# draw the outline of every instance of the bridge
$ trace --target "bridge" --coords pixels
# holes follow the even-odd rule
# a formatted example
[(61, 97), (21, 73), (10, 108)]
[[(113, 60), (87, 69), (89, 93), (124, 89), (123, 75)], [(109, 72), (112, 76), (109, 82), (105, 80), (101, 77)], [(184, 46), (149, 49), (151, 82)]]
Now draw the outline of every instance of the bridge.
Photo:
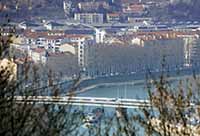
[(149, 100), (130, 99), (112, 98), (93, 97), (82, 97), (64, 96), (25, 96), (15, 96), (14, 99), (17, 102), (15, 103), (20, 103), (39, 104), (50, 104), (67, 105), (86, 106), (106, 107), (121, 108), (130, 108), (134, 109), (137, 108), (150, 107), (150, 103)]

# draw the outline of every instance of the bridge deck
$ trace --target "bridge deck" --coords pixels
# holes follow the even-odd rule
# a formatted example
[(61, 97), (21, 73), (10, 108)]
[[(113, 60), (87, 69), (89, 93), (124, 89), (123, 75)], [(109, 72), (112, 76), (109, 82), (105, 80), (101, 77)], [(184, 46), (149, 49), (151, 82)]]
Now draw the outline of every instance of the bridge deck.
[(74, 105), (87, 106), (91, 106), (110, 107), (114, 107), (131, 108), (148, 107), (150, 106), (150, 102), (147, 100), (129, 99), (108, 98), (96, 97), (73, 97), (65, 96), (61, 97), (49, 96), (27, 96), (29, 97), (23, 96), (15, 96), (14, 98), (17, 102), (21, 103), (22, 102), (32, 103), (49, 104), (53, 104), (70, 105)]

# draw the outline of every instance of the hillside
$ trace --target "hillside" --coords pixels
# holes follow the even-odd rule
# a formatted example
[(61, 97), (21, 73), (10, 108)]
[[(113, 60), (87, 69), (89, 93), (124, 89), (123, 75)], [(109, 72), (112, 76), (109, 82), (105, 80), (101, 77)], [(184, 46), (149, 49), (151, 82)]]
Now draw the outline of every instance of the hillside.
[(0, 11), (0, 17), (4, 16), (6, 14), (13, 19), (20, 19), (18, 18), (30, 19), (30, 17), (34, 18), (35, 16), (50, 17), (55, 17), (62, 16), (64, 15), (63, 6), (63, 0), (11, 0), (13, 1), (2, 0), (1, 2), (0, 0), (0, 5), (6, 5), (6, 8)]
[(175, 4), (169, 5), (169, 7), (167, 7), (169, 12), (168, 14), (173, 18), (180, 20), (200, 20), (200, 15), (199, 17), (200, 9), (200, 1), (198, 0), (191, 0), (191, 2), (183, 2), (181, 1)]

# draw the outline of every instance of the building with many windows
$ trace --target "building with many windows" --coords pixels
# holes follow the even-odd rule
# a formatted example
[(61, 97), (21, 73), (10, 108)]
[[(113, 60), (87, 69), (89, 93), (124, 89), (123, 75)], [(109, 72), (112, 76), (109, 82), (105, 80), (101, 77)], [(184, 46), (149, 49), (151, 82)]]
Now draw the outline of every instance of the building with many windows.
[(107, 22), (111, 23), (120, 22), (120, 14), (118, 13), (109, 13), (106, 15), (107, 21)]
[(92, 1), (90, 2), (80, 2), (77, 4), (79, 9), (82, 11), (92, 11), (96, 10), (96, 11), (100, 8), (109, 9), (109, 4), (107, 2), (103, 1)]
[(81, 23), (92, 24), (96, 24), (103, 23), (104, 22), (103, 18), (103, 14), (99, 13), (75, 13), (74, 16), (74, 20), (75, 20)]

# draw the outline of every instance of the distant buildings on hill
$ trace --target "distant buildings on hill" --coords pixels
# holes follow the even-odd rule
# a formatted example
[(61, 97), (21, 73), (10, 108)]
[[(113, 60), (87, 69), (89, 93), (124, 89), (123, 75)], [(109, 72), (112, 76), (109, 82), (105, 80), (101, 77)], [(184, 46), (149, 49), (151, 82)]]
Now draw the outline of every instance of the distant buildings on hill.
[[(166, 55), (170, 70), (171, 69), (176, 69), (176, 66), (185, 67), (190, 67), (194, 65), (194, 59), (197, 66), (200, 65), (199, 55), (198, 53), (200, 49), (197, 43), (194, 47), (195, 41), (198, 41), (200, 33), (200, 25), (196, 22), (187, 22), (179, 24), (175, 22), (166, 24), (156, 24), (149, 18), (135, 18), (129, 19), (130, 23), (117, 23), (121, 18), (121, 12), (117, 13), (108, 13), (106, 17), (109, 22), (107, 23), (97, 23), (91, 22), (79, 23), (79, 21), (51, 20), (41, 22), (37, 21), (24, 21), (17, 24), (16, 28), (21, 30), (18, 34), (20, 39), (17, 43), (13, 44), (16, 49), (28, 55), (31, 62), (44, 65), (45, 67), (50, 69), (52, 67), (55, 71), (64, 72), (70, 76), (77, 75), (77, 73), (82, 72), (89, 76), (103, 76), (117, 74), (128, 74), (138, 72), (143, 72), (148, 69), (159, 72), (162, 55)], [(9, 36), (9, 31), (5, 31), (4, 35)], [(86, 18), (88, 14), (92, 15), (96, 15), (96, 13), (87, 13)], [(85, 13), (78, 13), (76, 14), (84, 15)], [(91, 17), (89, 21), (93, 21), (93, 17)], [(19, 61), (24, 59), (18, 59)]]
[(63, 2), (64, 10), (68, 18), (72, 17), (77, 21), (81, 23), (86, 23), (90, 24), (95, 23), (107, 23), (105, 22), (111, 23), (122, 22), (120, 23), (128, 22), (132, 22), (129, 20), (136, 18), (151, 18), (152, 21), (153, 20), (157, 17), (149, 16), (149, 13), (157, 8), (161, 8), (162, 6), (166, 6), (167, 4), (171, 4), (169, 0), (162, 1), (164, 0), (114, 0), (110, 0), (110, 1), (106, 0), (96, 1), (97, 0), (91, 1), (80, 2), (72, 1), (66, 1), (66, 0)]
[(104, 23), (103, 14), (99, 13), (75, 13), (74, 16), (74, 20), (80, 22), (80, 23), (91, 24), (100, 24)]

